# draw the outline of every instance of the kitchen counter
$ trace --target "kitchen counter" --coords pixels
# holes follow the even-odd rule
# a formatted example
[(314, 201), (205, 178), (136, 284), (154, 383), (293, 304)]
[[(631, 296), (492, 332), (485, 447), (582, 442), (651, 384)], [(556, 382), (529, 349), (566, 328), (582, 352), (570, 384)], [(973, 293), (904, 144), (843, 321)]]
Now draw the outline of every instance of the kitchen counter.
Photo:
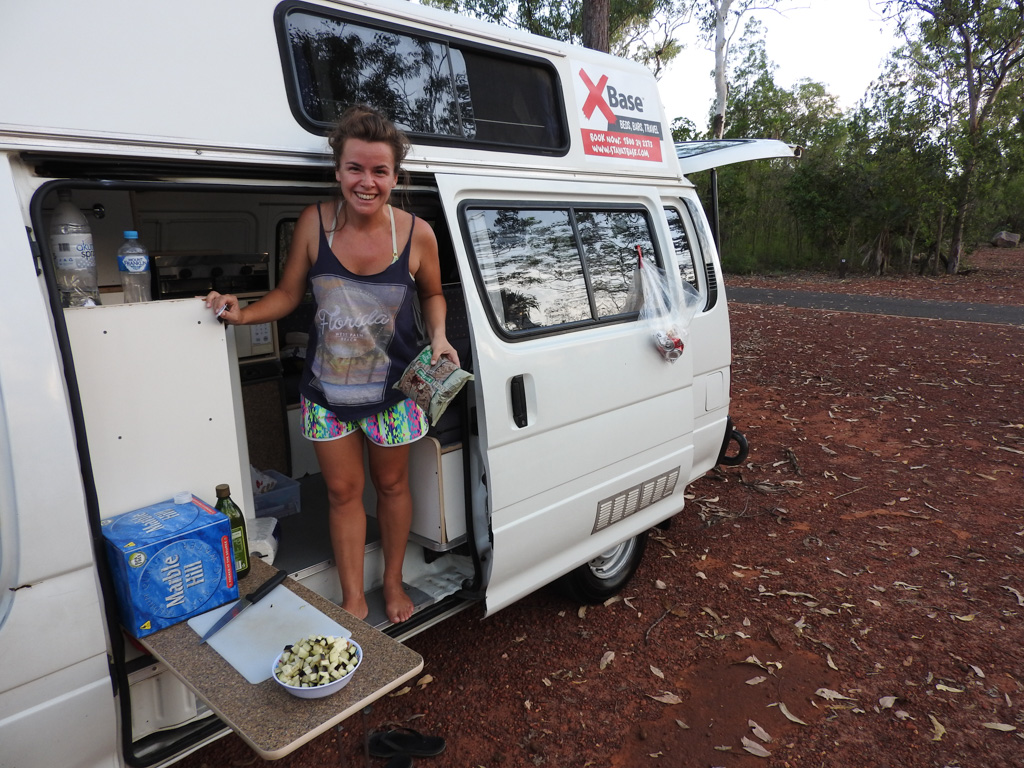
[[(283, 584), (308, 603), (353, 633), (351, 637), (363, 647), (363, 661), (350, 682), (337, 693), (320, 699), (301, 699), (291, 695), (271, 678), (253, 686), (208, 644), (199, 645), (199, 635), (184, 621), (143, 638), (140, 642), (264, 759), (275, 760), (285, 756), (404, 683), (423, 669), (423, 660), (421, 656), (289, 578)], [(254, 557), (249, 574), (241, 584), (242, 594), (251, 591), (272, 576), (275, 569)]]

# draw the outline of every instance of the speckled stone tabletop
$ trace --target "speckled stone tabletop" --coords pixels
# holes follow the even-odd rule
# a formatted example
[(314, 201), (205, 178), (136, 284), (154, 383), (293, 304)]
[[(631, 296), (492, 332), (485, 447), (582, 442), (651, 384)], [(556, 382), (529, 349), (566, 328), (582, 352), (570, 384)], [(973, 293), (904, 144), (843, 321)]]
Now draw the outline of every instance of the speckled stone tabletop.
[[(230, 727), (262, 757), (271, 760), (283, 757), (402, 684), (422, 670), (423, 660), (421, 656), (290, 578), (283, 583), (297, 595), (353, 633), (351, 637), (363, 647), (363, 661), (351, 681), (337, 693), (320, 699), (302, 699), (292, 696), (271, 678), (253, 686), (208, 644), (200, 645), (198, 635), (185, 621), (144, 638), (140, 642), (178, 677)], [(254, 588), (273, 575), (275, 569), (255, 557), (245, 587)]]

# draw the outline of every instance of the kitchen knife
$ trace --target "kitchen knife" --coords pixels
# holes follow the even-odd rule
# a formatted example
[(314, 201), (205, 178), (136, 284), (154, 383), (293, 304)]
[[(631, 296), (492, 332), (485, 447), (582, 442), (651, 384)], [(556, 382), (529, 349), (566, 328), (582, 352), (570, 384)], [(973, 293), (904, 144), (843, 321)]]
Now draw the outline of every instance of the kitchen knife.
[(252, 592), (239, 599), (201, 638), (200, 644), (204, 643), (226, 625), (246, 609), (252, 605), (258, 602), (284, 581), (288, 574), (282, 570), (278, 570), (273, 576)]

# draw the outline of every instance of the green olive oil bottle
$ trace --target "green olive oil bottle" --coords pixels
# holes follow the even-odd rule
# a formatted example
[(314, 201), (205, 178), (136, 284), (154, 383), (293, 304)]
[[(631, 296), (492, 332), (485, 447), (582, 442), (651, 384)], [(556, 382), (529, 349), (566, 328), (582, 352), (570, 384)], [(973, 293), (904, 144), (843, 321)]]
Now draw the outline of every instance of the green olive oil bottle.
[(216, 492), (217, 498), (216, 509), (227, 515), (230, 521), (232, 541), (234, 555), (236, 578), (241, 579), (247, 575), (250, 569), (249, 556), (245, 522), (242, 512), (230, 497), (230, 489), (228, 484), (221, 484), (216, 486)]

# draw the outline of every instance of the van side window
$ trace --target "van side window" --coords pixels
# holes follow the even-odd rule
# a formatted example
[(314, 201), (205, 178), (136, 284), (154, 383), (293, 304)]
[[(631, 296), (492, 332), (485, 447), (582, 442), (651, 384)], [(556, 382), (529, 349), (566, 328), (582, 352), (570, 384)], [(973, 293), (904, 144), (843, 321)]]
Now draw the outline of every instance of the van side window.
[(368, 26), (364, 21), (287, 3), (277, 13), (287, 87), (293, 111), (302, 125), (312, 132), (325, 132), (349, 105), (368, 102), (385, 112), (398, 126), (422, 143), (455, 143), (461, 146), (521, 151), (536, 154), (561, 154), (569, 148), (557, 73), (541, 60), (489, 50), (397, 28)]
[(716, 305), (718, 296), (718, 286), (711, 246), (709, 237), (704, 225), (703, 213), (697, 204), (689, 198), (682, 198), (689, 214), (689, 220), (697, 237), (698, 252), (695, 258), (695, 263), (702, 263), (702, 269), (704, 273), (707, 285), (707, 300), (703, 311), (709, 310)]
[(665, 211), (675, 250), (678, 258), (680, 275), (683, 280), (690, 283), (695, 289), (700, 290), (694, 262), (694, 257), (690, 246), (688, 237), (681, 213), (675, 208), (667, 207)]
[(464, 211), (471, 250), (495, 325), (503, 333), (512, 336), (539, 332), (561, 326), (584, 325), (634, 318), (641, 304), (640, 285), (633, 280), (639, 251), (646, 257), (657, 259), (648, 218), (644, 209), (609, 210), (580, 207), (537, 208), (468, 207)]

